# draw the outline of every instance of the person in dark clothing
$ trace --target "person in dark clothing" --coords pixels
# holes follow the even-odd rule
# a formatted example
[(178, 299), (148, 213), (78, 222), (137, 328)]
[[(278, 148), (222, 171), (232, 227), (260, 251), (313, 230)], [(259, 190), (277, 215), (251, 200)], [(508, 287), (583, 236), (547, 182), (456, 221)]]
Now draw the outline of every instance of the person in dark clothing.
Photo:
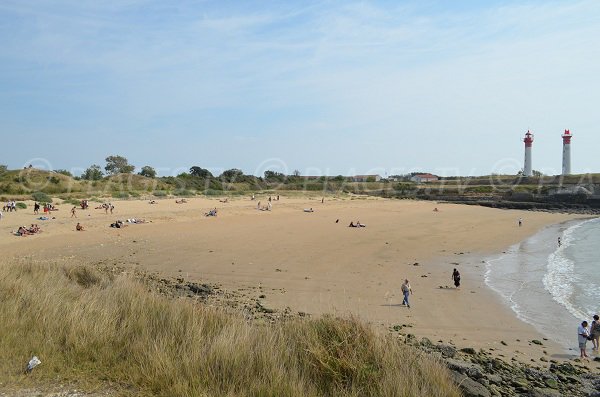
[(452, 278), (454, 282), (455, 287), (458, 288), (460, 287), (460, 281), (461, 277), (459, 272), (455, 267), (454, 270), (452, 274)]

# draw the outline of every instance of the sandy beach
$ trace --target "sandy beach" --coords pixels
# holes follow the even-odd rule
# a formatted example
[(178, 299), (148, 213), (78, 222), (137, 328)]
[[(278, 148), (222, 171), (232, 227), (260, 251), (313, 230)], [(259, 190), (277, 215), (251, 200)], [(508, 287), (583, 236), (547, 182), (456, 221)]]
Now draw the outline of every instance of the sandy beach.
[[(257, 299), (261, 294), (264, 307), (316, 315), (327, 313), (343, 315), (353, 314), (384, 329), (397, 325), (410, 325), (404, 332), (464, 347), (491, 349), (497, 354), (527, 362), (540, 359), (545, 349), (549, 358), (569, 358), (561, 347), (547, 340), (542, 347), (529, 342), (542, 337), (533, 327), (521, 321), (484, 282), (484, 257), (497, 253), (550, 225), (582, 216), (507, 210), (419, 201), (378, 199), (359, 196), (338, 198), (327, 197), (322, 204), (320, 198), (281, 197), (281, 201), (273, 201), (273, 211), (257, 211), (257, 200), (265, 205), (268, 197), (258, 195), (255, 202), (247, 198), (235, 198), (224, 204), (217, 199), (190, 198), (187, 204), (176, 204), (174, 199), (159, 200), (153, 205), (144, 200), (114, 201), (115, 210), (112, 216), (90, 204), (91, 209), (77, 211), (77, 219), (71, 217), (69, 204), (61, 204), (48, 221), (36, 220), (31, 203), (28, 209), (6, 214), (0, 223), (0, 247), (6, 260), (16, 256), (46, 259), (71, 257), (84, 263), (116, 264), (138, 268), (167, 277), (182, 277), (188, 280), (219, 284), (223, 289), (240, 291)], [(18, 237), (10, 234), (20, 226), (38, 223), (43, 231), (40, 235)], [(400, 286), (405, 277), (409, 279), (413, 290), (410, 309), (403, 307)], [(119, 229), (109, 228), (110, 223), (128, 218), (145, 218), (148, 222)], [(458, 291), (452, 287), (451, 272), (456, 267), (462, 273), (462, 286)], [(218, 217), (205, 217), (204, 212), (218, 208)], [(348, 228), (350, 221), (366, 224), (366, 228)], [(85, 232), (75, 232), (76, 222), (84, 224)], [(314, 208), (314, 213), (303, 212), (304, 208)], [(518, 218), (523, 218), (523, 227), (518, 226)]]

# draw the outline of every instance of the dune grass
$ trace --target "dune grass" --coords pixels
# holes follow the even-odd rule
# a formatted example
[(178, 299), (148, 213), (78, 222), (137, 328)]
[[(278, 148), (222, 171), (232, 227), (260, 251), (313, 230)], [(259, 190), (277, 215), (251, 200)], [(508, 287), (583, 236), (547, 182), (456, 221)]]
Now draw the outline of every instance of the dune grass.
[[(81, 388), (95, 388), (108, 385), (120, 395), (201, 396), (460, 396), (443, 365), (436, 360), (390, 336), (377, 335), (371, 328), (355, 319), (337, 319), (329, 317), (293, 320), (270, 325), (247, 322), (242, 317), (200, 304), (188, 299), (173, 299), (152, 292), (148, 285), (127, 275), (110, 276), (91, 267), (56, 262), (48, 263), (23, 260), (18, 263), (0, 264), (0, 317), (3, 321), (0, 336), (0, 377), (7, 388), (74, 383)], [(35, 354), (43, 361), (30, 375), (22, 375), (24, 364)]]

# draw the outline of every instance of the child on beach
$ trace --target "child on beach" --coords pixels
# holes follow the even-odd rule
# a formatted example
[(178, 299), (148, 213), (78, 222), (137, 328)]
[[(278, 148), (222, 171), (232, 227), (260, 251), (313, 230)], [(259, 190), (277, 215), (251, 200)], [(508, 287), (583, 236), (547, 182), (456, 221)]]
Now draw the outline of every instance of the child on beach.
[(589, 337), (590, 337), (588, 329), (588, 325), (587, 321), (583, 321), (579, 327), (578, 328), (578, 341), (580, 352), (580, 358), (583, 359), (587, 359), (588, 357), (586, 351), (586, 344)]
[(401, 290), (403, 294), (403, 300), (402, 305), (406, 305), (410, 310), (409, 298), (409, 295), (412, 294), (412, 290), (408, 279), (405, 279), (404, 282), (401, 287)]

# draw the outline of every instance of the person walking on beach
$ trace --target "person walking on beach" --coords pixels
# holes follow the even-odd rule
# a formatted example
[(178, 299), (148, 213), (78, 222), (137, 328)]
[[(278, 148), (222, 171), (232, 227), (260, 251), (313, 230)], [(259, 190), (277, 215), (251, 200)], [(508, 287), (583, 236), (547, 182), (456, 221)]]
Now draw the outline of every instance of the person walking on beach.
[(580, 358), (583, 359), (587, 359), (588, 357), (586, 351), (586, 344), (589, 337), (590, 337), (588, 329), (588, 325), (587, 321), (583, 321), (579, 327), (578, 328), (578, 341), (580, 352)]
[(403, 300), (402, 305), (406, 305), (410, 310), (409, 298), (409, 295), (412, 294), (412, 290), (408, 279), (405, 279), (403, 284), (402, 284), (401, 288), (403, 295)]
[(522, 218), (519, 218), (518, 221), (518, 226), (521, 227), (523, 222)]
[(591, 338), (592, 336), (593, 350), (594, 350), (598, 351), (599, 347), (600, 331), (600, 318), (597, 314), (593, 316), (593, 320), (591, 324), (590, 330)]
[(74, 206), (71, 210), (71, 217), (77, 217), (76, 214), (76, 207)]
[(557, 240), (558, 246), (559, 247), (561, 247), (562, 243), (560, 235)]
[(452, 274), (452, 278), (454, 282), (454, 284), (457, 289), (460, 288), (460, 281), (461, 277), (459, 272), (455, 267), (454, 270)]

